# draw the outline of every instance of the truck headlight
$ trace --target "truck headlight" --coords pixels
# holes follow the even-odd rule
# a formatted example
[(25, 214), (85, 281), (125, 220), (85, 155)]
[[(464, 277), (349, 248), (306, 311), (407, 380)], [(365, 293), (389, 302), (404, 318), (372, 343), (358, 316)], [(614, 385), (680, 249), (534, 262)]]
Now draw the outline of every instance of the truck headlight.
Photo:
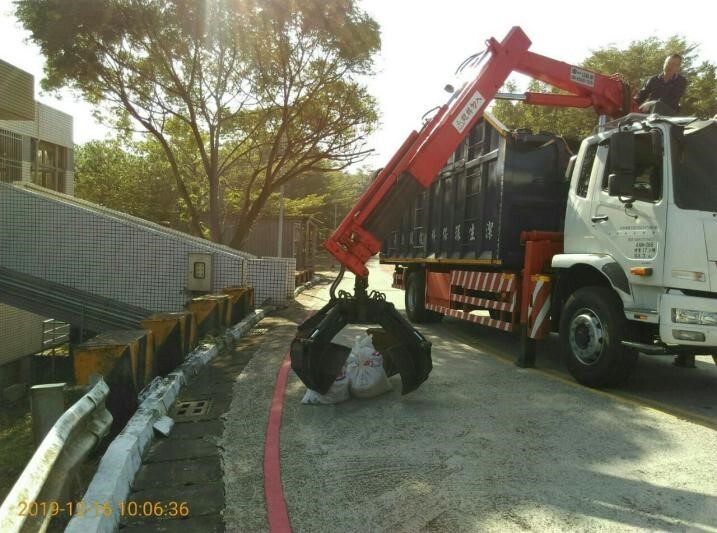
[(700, 312), (692, 310), (673, 308), (672, 311), (672, 321), (676, 323), (693, 324), (698, 324)]
[(672, 320), (674, 323), (691, 324), (695, 324), (711, 326), (717, 326), (717, 312), (712, 312), (673, 308), (672, 311)]
[(701, 312), (701, 323), (705, 325), (709, 325), (713, 326), (717, 325), (717, 312)]

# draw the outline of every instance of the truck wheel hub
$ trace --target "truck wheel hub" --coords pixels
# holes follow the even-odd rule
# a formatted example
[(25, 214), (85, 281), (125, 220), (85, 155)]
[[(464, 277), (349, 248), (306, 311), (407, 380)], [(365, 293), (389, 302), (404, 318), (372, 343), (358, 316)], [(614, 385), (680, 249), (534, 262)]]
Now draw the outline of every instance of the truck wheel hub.
[(596, 363), (599, 359), (603, 345), (603, 328), (599, 319), (595, 313), (588, 309), (584, 309), (578, 314), (573, 319), (570, 326), (570, 342), (572, 351), (578, 360), (585, 365), (591, 365)]

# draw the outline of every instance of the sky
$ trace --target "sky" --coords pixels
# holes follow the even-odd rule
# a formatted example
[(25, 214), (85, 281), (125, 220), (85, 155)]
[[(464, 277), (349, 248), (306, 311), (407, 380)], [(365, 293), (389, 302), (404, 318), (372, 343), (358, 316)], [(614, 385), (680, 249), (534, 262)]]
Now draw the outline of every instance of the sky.
[[(383, 166), (413, 128), (419, 128), (422, 115), (430, 109), (445, 102), (449, 95), (442, 90), (445, 84), (454, 81), (453, 73), (464, 58), (483, 49), (485, 40), (491, 37), (502, 40), (512, 26), (521, 26), (532, 42), (531, 50), (568, 63), (579, 63), (594, 50), (610, 45), (626, 46), (632, 41), (654, 36), (665, 38), (678, 34), (699, 45), (698, 58), (717, 62), (717, 32), (712, 21), (700, 20), (700, 13), (705, 16), (706, 4), (695, 0), (638, 2), (606, 0), (599, 2), (513, 0), (489, 2), (478, 0), (358, 0), (360, 4), (381, 26), (382, 48), (376, 59), (377, 75), (366, 81), (370, 92), (377, 98), (382, 122), (367, 143), (375, 152), (366, 162), (371, 167)], [(73, 115), (75, 143), (81, 143), (110, 135), (110, 131), (94, 121), (91, 115), (92, 107), (66, 92), (56, 95), (42, 94), (39, 87), (44, 61), (37, 47), (27, 41), (28, 35), (14, 19), (12, 0), (0, 0), (0, 58), (34, 74), (38, 100)]]

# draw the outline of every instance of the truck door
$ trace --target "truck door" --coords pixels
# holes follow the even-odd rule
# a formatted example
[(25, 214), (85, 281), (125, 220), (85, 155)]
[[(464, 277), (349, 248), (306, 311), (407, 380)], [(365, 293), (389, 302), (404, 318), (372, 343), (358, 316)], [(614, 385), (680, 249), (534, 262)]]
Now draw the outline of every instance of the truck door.
[[(663, 185), (664, 153), (664, 139), (659, 129), (652, 132), (639, 132), (635, 134), (635, 179), (631, 201), (608, 195), (609, 155), (608, 145), (604, 144), (599, 147), (597, 155), (598, 171), (593, 175), (600, 182), (594, 183), (590, 222), (593, 234), (602, 245), (605, 252), (613, 256), (623, 268), (631, 285), (661, 285), (663, 276), (664, 250), (667, 208)], [(651, 275), (637, 275), (630, 272), (632, 267), (644, 267), (652, 269)], [(638, 302), (640, 296), (635, 295)]]

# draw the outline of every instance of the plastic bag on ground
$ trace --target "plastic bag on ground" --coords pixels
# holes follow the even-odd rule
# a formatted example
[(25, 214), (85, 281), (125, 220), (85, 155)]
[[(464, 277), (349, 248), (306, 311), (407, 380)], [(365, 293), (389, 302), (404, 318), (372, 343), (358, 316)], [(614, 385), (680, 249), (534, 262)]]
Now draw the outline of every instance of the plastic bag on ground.
[(327, 393), (323, 395), (316, 391), (309, 389), (308, 388), (302, 400), (302, 404), (335, 404), (343, 402), (349, 399), (349, 382), (346, 373), (344, 369), (331, 386)]
[(348, 359), (346, 372), (349, 382), (350, 394), (360, 398), (367, 398), (374, 397), (392, 390), (383, 366), (383, 359), (380, 353), (375, 350), (371, 336), (367, 334), (356, 338), (352, 351)]

